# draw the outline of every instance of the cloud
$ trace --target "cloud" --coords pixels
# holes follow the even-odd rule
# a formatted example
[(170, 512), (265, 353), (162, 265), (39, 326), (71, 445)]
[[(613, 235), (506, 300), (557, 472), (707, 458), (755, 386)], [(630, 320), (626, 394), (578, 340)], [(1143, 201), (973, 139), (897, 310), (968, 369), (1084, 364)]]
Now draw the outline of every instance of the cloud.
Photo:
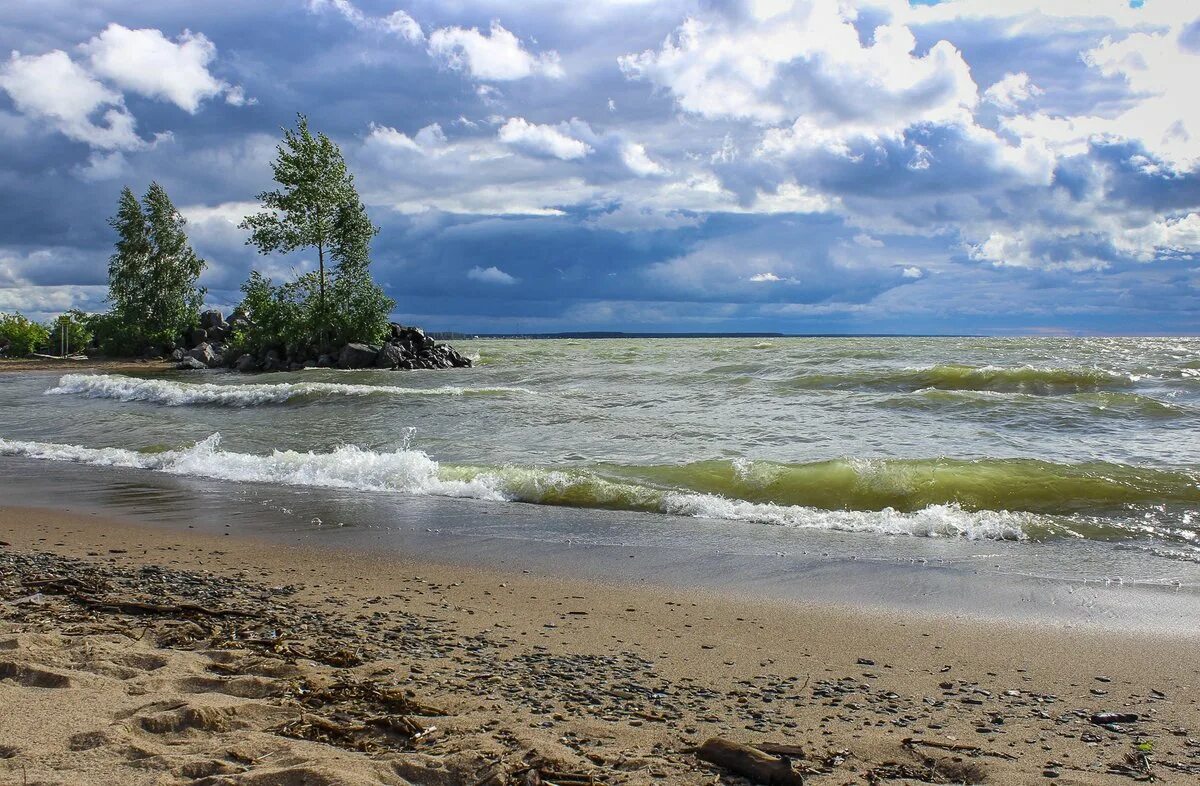
[(1042, 95), (1044, 91), (1032, 83), (1028, 74), (1023, 72), (1006, 74), (1004, 78), (991, 86), (984, 92), (984, 99), (1001, 109), (1011, 112), (1017, 110), (1021, 104), (1037, 96)]
[(411, 43), (419, 43), (424, 41), (425, 37), (422, 28), (415, 19), (403, 10), (397, 10), (383, 19), (382, 24), (386, 30), (397, 35)]
[(912, 266), (903, 268), (901, 274), (904, 278), (911, 279), (919, 279), (923, 277), (924, 273), (920, 267)]
[(356, 28), (367, 30), (372, 29), (395, 35), (413, 44), (420, 43), (426, 39), (419, 23), (404, 10), (397, 10), (384, 17), (375, 17), (368, 15), (348, 0), (308, 0), (308, 8), (311, 13), (333, 12), (339, 15)]
[(750, 276), (747, 280), (751, 282), (760, 283), (768, 283), (781, 282), (786, 280), (769, 271)]
[(204, 100), (222, 93), (229, 87), (209, 72), (208, 67), (216, 55), (216, 47), (204, 35), (185, 30), (174, 43), (156, 29), (130, 29), (112, 22), (97, 36), (79, 47), (89, 58), (92, 72), (124, 89), (149, 97), (169, 101), (193, 115)]
[(650, 158), (642, 144), (627, 142), (621, 147), (621, 156), (622, 160), (629, 170), (640, 177), (656, 176), (668, 174), (668, 170), (660, 164)]
[(533, 124), (520, 117), (513, 117), (508, 119), (498, 131), (497, 138), (502, 142), (515, 148), (537, 155), (547, 155), (563, 160), (581, 159), (593, 150), (590, 146), (552, 126)]
[[(17, 109), (28, 116), (44, 121), (69, 138), (102, 149), (136, 149), (144, 144), (135, 131), (135, 120), (125, 107), (121, 94), (105, 86), (76, 63), (63, 50), (55, 50), (42, 55), (23, 56), (14, 52), (11, 58), (0, 70), (0, 87), (6, 91)], [(91, 119), (97, 115), (101, 116), (98, 121)]]
[(767, 124), (798, 122), (804, 127), (839, 133), (893, 134), (917, 122), (941, 122), (967, 114), (978, 102), (976, 87), (961, 53), (947, 41), (937, 41), (922, 55), (915, 55), (916, 41), (908, 27), (892, 24), (875, 27), (870, 45), (861, 43), (853, 7), (838, 0), (799, 0), (793, 3), (738, 3), (723, 12), (716, 6), (688, 19), (657, 49), (623, 56), (618, 63), (627, 77), (645, 80), (671, 93), (682, 110), (707, 118), (745, 119)]
[(97, 151), (90, 154), (86, 164), (75, 167), (71, 170), (81, 179), (90, 182), (112, 180), (122, 176), (128, 169), (127, 160), (122, 152), (118, 151), (103, 153)]
[(526, 50), (520, 40), (495, 20), (488, 33), (482, 33), (476, 28), (446, 27), (435, 30), (429, 35), (429, 51), (448, 68), (465, 72), (476, 79), (486, 81), (508, 81), (519, 80), (534, 75), (541, 75), (551, 78), (560, 78), (564, 75), (557, 52), (549, 51), (535, 55)]
[(467, 277), (472, 280), (489, 284), (511, 285), (516, 283), (516, 278), (494, 266), (490, 266), (486, 268), (475, 266), (470, 269), (467, 273)]

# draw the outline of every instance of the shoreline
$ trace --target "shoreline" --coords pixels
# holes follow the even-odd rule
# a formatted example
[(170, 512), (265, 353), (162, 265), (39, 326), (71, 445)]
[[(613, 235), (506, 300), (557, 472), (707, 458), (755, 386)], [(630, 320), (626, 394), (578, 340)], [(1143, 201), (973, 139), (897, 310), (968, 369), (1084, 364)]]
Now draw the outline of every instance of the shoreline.
[[(1109, 770), (1152, 740), (1151, 768), (1162, 782), (1188, 782), (1173, 766), (1200, 767), (1200, 673), (1193, 636), (1153, 636), (1046, 625), (1013, 625), (925, 614), (889, 613), (625, 583), (605, 583), (438, 564), (383, 555), (161, 528), (65, 510), (0, 507), (0, 557), (110, 573), (132, 593), (145, 575), (169, 576), (159, 598), (191, 591), (332, 631), (366, 654), (358, 665), (336, 666), (295, 655), (257, 652), (259, 675), (245, 671), (253, 644), (164, 647), (163, 628), (194, 622), (169, 611), (151, 617), (85, 609), (58, 595), (44, 598), (60, 615), (38, 614), (41, 601), (11, 604), (23, 587), (7, 588), (0, 634), (1, 703), (17, 708), (0, 726), (11, 756), (0, 758), (0, 773), (71, 782), (140, 782), (210, 768), (211, 783), (268, 783), (307, 772), (313, 783), (429, 783), (430, 768), (478, 779), (483, 768), (499, 768), (480, 783), (515, 783), (534, 751), (545, 773), (587, 773), (612, 783), (711, 783), (717, 770), (684, 750), (717, 736), (746, 744), (786, 743), (803, 747), (807, 783), (852, 783), (887, 777), (957, 774), (994, 783), (1028, 783), (1052, 771), (1061, 783), (1115, 783), (1126, 778)], [(413, 691), (412, 700), (444, 708), (444, 717), (409, 716), (419, 727), (440, 729), (393, 745), (342, 736), (312, 719), (369, 716), (361, 695), (309, 708), (260, 667), (267, 665), (313, 683), (378, 680)], [(133, 622), (143, 638), (120, 645), (154, 668), (83, 665), (76, 656), (82, 643), (109, 655)], [(1107, 729), (1089, 721), (1099, 712), (1138, 713), (1141, 720)], [(84, 754), (70, 752), (79, 735), (94, 732), (104, 739)], [(58, 674), (66, 688), (38, 687), (32, 675)], [(235, 739), (256, 747), (249, 763), (232, 756)], [(279, 734), (289, 731), (329, 738), (322, 742)], [(138, 764), (128, 757), (130, 745), (146, 752)]]
[(73, 360), (69, 358), (0, 358), (0, 373), (59, 371), (100, 371), (113, 373), (169, 371), (174, 366), (166, 361), (149, 359), (115, 358), (90, 358), (82, 360)]

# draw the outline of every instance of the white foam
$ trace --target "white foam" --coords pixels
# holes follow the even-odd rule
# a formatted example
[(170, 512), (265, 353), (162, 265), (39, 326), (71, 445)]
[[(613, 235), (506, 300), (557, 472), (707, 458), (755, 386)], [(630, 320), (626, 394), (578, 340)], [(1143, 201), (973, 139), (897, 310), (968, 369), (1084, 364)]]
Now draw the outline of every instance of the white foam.
[(571, 505), (579, 506), (590, 494), (594, 507), (656, 511), (667, 514), (802, 528), (935, 537), (1018, 540), (1026, 539), (1025, 525), (1035, 523), (1033, 514), (1002, 511), (965, 511), (955, 505), (933, 505), (910, 514), (889, 509), (878, 511), (844, 511), (748, 502), (709, 494), (665, 491), (604, 480), (586, 471), (552, 471), (524, 468), (442, 467), (422, 451), (406, 449), (380, 453), (348, 445), (327, 453), (281, 451), (260, 455), (221, 450), (218, 433), (186, 449), (159, 453), (144, 453), (118, 448), (95, 448), (0, 438), (0, 455), (152, 470), (171, 474), (236, 481), (402, 493), (418, 495), (551, 504), (569, 495)]
[(385, 395), (396, 396), (441, 396), (533, 394), (529, 389), (510, 387), (474, 387), (444, 386), (432, 388), (420, 388), (315, 382), (260, 384), (230, 384), (190, 383), (158, 379), (146, 379), (115, 375), (96, 375), (68, 374), (61, 378), (57, 386), (46, 391), (49, 395), (74, 395), (131, 402), (136, 401), (172, 406), (202, 405), (240, 407), (280, 404), (302, 397), (325, 396), (329, 397)]
[(745, 502), (713, 495), (671, 493), (664, 498), (663, 512), (694, 517), (752, 522), (801, 529), (813, 529), (931, 537), (963, 537), (974, 540), (1026, 540), (1025, 525), (1033, 523), (1034, 515), (1026, 513), (1005, 511), (964, 511), (957, 504), (933, 505), (909, 514), (889, 508), (879, 511), (826, 510), (808, 507)]

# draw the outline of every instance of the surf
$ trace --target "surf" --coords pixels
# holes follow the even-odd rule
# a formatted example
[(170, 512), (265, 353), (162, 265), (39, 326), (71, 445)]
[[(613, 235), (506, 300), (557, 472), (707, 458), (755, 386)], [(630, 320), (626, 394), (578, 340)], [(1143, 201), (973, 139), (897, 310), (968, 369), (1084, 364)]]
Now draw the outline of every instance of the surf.
[(435, 396), (530, 395), (533, 391), (514, 387), (478, 387), (444, 386), (426, 388), (319, 382), (226, 384), (194, 383), (103, 374), (97, 375), (69, 374), (63, 376), (55, 387), (45, 391), (47, 395), (71, 395), (97, 399), (108, 399), (126, 402), (141, 402), (174, 407), (188, 406), (249, 407), (265, 405), (279, 405), (305, 400), (376, 396)]
[(478, 466), (442, 463), (406, 445), (391, 451), (375, 451), (349, 445), (326, 452), (276, 450), (266, 455), (223, 450), (219, 433), (188, 447), (156, 452), (0, 439), (0, 455), (126, 468), (231, 481), (331, 488), (686, 516), (792, 527), (911, 535), (1016, 540), (1065, 534), (1083, 537), (1109, 537), (1124, 531), (1121, 526), (1096, 524), (1098, 515), (1140, 504), (1200, 505), (1200, 482), (1195, 470), (1146, 468), (1099, 462), (1069, 465), (1026, 459), (842, 459), (801, 464), (744, 461), (712, 461), (673, 466), (598, 465), (579, 467)]

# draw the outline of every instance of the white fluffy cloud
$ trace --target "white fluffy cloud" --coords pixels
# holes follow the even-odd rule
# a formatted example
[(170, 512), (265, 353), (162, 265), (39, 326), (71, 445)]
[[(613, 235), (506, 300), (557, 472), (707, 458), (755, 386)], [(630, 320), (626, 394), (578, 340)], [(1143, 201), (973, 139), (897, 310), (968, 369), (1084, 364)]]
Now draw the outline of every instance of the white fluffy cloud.
[(621, 157), (623, 162), (629, 170), (640, 177), (665, 175), (669, 172), (665, 167), (650, 158), (642, 144), (627, 141), (621, 148)]
[[(214, 77), (207, 68), (217, 53), (214, 45), (203, 35), (185, 30), (174, 42), (155, 29), (130, 29), (114, 23), (78, 47), (86, 58), (86, 67), (59, 48), (36, 56), (13, 52), (8, 62), (0, 66), (0, 86), (23, 115), (43, 122), (69, 138), (101, 150), (133, 150), (151, 146), (135, 132), (136, 121), (125, 105), (123, 90), (173, 103), (193, 115), (204, 100), (225, 93), (227, 104), (241, 106), (257, 103), (239, 86), (230, 85)], [(87, 165), (73, 170), (85, 179), (103, 179), (116, 175), (118, 158), (101, 159), (94, 156)], [(168, 137), (170, 132), (157, 134), (156, 138)]]
[(484, 268), (480, 266), (474, 266), (467, 273), (468, 278), (475, 281), (491, 284), (510, 285), (517, 282), (516, 278), (500, 269), (495, 266), (491, 266)]
[[(103, 84), (76, 63), (63, 51), (55, 50), (44, 54), (25, 56), (15, 53), (0, 70), (0, 87), (6, 91), (18, 110), (28, 116), (45, 121), (69, 138), (103, 149), (135, 149), (143, 144), (135, 132), (135, 120), (125, 107), (122, 95)], [(100, 120), (92, 119), (100, 114)]]
[(549, 51), (535, 55), (527, 50), (518, 37), (495, 20), (486, 34), (475, 28), (447, 27), (435, 30), (429, 37), (429, 52), (450, 68), (463, 71), (477, 79), (485, 81), (512, 81), (538, 74), (557, 79), (564, 75), (557, 52)]
[(497, 136), (500, 141), (515, 148), (537, 155), (545, 155), (564, 160), (581, 159), (593, 150), (588, 144), (569, 135), (559, 128), (553, 126), (530, 123), (523, 118), (513, 117), (507, 120), (499, 130)]
[(228, 86), (209, 72), (208, 67), (216, 55), (216, 47), (203, 35), (185, 30), (174, 43), (156, 29), (130, 29), (114, 23), (79, 48), (89, 57), (92, 73), (124, 89), (149, 97), (170, 101), (189, 113), (195, 113), (203, 101), (224, 92)]
[(620, 66), (628, 77), (646, 80), (670, 92), (683, 110), (703, 117), (745, 119), (768, 124), (790, 123), (801, 119), (804, 126), (835, 133), (895, 133), (916, 122), (942, 122), (962, 117), (978, 103), (977, 91), (966, 63), (954, 45), (940, 40), (921, 55), (915, 54), (916, 42), (909, 28), (896, 24), (880, 25), (873, 31), (870, 45), (864, 45), (854, 24), (858, 14), (850, 4), (836, 0), (799, 0), (793, 3), (746, 2), (732, 9), (719, 6), (687, 19), (658, 49), (620, 57)]
[(1041, 89), (1032, 83), (1028, 74), (1023, 72), (1006, 74), (1004, 78), (989, 87), (984, 94), (984, 99), (1002, 110), (1015, 111), (1025, 102), (1044, 93)]
[(338, 14), (355, 27), (361, 29), (374, 29), (395, 35), (412, 43), (419, 43), (425, 40), (424, 33), (419, 23), (404, 10), (397, 10), (384, 17), (369, 16), (348, 0), (308, 0), (309, 12), (320, 13), (328, 11)]

